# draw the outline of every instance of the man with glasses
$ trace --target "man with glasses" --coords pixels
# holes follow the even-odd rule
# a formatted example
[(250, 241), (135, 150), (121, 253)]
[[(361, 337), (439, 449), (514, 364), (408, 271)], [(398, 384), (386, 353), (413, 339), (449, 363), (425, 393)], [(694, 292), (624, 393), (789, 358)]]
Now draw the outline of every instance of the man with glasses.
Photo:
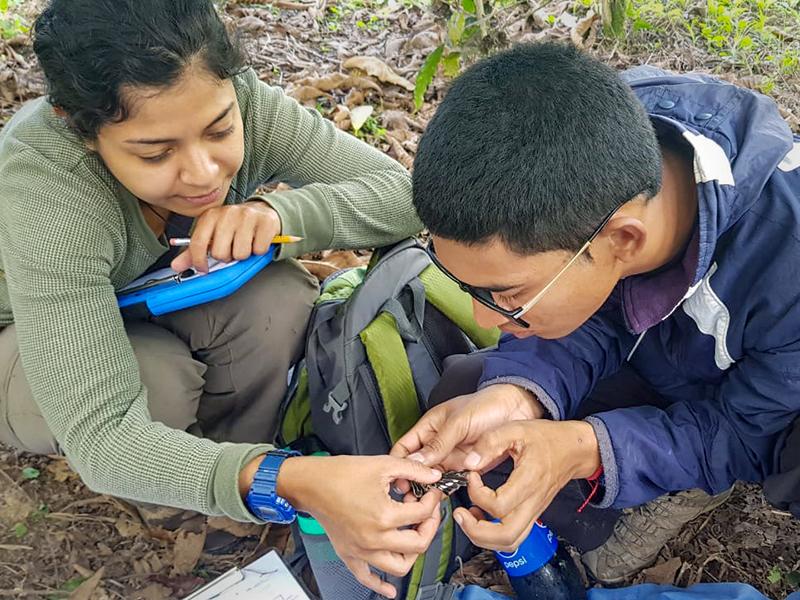
[(510, 456), (515, 464), (505, 483), (495, 490), (472, 472), (468, 492), (475, 507), (456, 511), (455, 518), (476, 545), (504, 551), (515, 547), (565, 486), (587, 479), (585, 501), (598, 509), (639, 508), (625, 511), (608, 538), (584, 547), (583, 561), (598, 580), (620, 582), (655, 560), (660, 549), (686, 522), (724, 502), (735, 480), (764, 481), (771, 500), (794, 510), (800, 497), (800, 432), (790, 433), (800, 408), (800, 144), (767, 97), (700, 75), (675, 75), (645, 66), (620, 75), (573, 47), (547, 43), (518, 47), (476, 64), (457, 79), (422, 137), (414, 167), (414, 203), (432, 237), (428, 250), (433, 261), (471, 296), (477, 321), (505, 332), (497, 349), (472, 355), (448, 370), (431, 398), (441, 401), (395, 447), (392, 453), (451, 468), (486, 473)]

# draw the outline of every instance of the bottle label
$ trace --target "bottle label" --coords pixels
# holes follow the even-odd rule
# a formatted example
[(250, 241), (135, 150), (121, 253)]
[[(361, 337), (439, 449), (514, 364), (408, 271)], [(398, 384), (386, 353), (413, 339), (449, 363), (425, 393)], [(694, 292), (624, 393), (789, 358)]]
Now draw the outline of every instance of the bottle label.
[(497, 558), (510, 577), (522, 577), (538, 570), (550, 560), (557, 551), (558, 543), (556, 536), (538, 520), (534, 525), (529, 535), (515, 551), (511, 553), (495, 552)]

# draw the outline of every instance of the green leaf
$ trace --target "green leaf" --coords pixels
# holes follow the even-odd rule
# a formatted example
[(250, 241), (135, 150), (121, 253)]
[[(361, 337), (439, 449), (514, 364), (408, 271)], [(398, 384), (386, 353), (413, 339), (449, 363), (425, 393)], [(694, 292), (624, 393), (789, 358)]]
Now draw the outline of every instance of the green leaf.
[(36, 479), (40, 476), (40, 472), (38, 469), (31, 467), (27, 467), (22, 470), (22, 477), (27, 480), (31, 480)]
[(459, 74), (461, 65), (461, 56), (459, 52), (453, 52), (444, 57), (443, 63), (443, 68), (445, 76), (452, 78), (457, 76)]
[(448, 24), (447, 31), (448, 38), (452, 46), (459, 46), (462, 40), (466, 24), (466, 18), (464, 12), (457, 12), (452, 14)]
[(738, 45), (740, 49), (747, 49), (752, 47), (753, 45), (753, 41), (751, 37), (750, 36), (746, 36), (739, 40), (739, 41)]
[(9, 4), (8, 0), (0, 0), (0, 12), (5, 13), (8, 11)]
[(14, 525), (12, 529), (15, 537), (19, 539), (25, 537), (29, 531), (27, 525), (21, 522)]
[(780, 569), (775, 565), (770, 571), (767, 576), (768, 582), (772, 584), (776, 584), (780, 582), (782, 578), (782, 574)]
[(800, 571), (792, 571), (786, 575), (785, 579), (787, 584), (791, 587), (800, 587)]
[(86, 579), (85, 577), (76, 576), (76, 577), (70, 579), (60, 586), (60, 589), (69, 592), (76, 590)]
[(439, 46), (427, 57), (421, 69), (416, 78), (414, 94), (414, 104), (417, 111), (421, 108), (424, 100), (424, 95), (433, 79), (443, 54), (444, 46)]
[(461, 3), (462, 8), (468, 13), (472, 14), (476, 14), (476, 7), (475, 0), (462, 0)]

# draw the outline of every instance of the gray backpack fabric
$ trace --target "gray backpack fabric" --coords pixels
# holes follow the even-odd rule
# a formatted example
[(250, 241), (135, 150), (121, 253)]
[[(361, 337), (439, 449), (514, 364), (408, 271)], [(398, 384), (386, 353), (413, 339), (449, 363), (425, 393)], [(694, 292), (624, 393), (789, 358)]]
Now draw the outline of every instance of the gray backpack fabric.
[[(499, 331), (479, 328), (472, 318), (471, 298), (432, 264), (426, 252), (415, 240), (406, 240), (380, 253), (368, 268), (353, 269), (336, 274), (324, 282), (322, 293), (312, 313), (307, 336), (305, 368), (282, 428), (284, 442), (313, 433), (331, 454), (375, 455), (388, 453), (394, 442), (428, 409), (429, 394), (441, 375), (445, 357), (467, 353), (496, 343)], [(431, 547), (418, 560), (411, 573), (403, 578), (385, 577), (398, 588), (398, 598), (409, 600), (443, 598), (453, 591), (444, 584), (456, 566), (456, 557), (467, 558), (473, 553), (468, 539), (452, 522), (452, 507), (455, 497), (442, 502), (442, 523)]]

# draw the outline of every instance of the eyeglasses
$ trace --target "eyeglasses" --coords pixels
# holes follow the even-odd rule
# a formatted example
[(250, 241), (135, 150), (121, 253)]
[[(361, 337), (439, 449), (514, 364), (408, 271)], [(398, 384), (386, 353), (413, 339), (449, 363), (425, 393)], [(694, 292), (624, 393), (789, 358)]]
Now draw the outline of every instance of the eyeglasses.
[(426, 251), (431, 260), (442, 272), (459, 285), (460, 289), (467, 293), (484, 306), (502, 315), (515, 324), (526, 329), (531, 325), (520, 317), (530, 311), (555, 284), (559, 279), (588, 249), (591, 244), (597, 237), (622, 205), (622, 203), (613, 209), (605, 216), (600, 224), (593, 232), (587, 241), (553, 278), (529, 301), (523, 305), (513, 310), (506, 309), (495, 302), (490, 290), (470, 285), (460, 280), (445, 268), (436, 256), (432, 240), (426, 245)]

